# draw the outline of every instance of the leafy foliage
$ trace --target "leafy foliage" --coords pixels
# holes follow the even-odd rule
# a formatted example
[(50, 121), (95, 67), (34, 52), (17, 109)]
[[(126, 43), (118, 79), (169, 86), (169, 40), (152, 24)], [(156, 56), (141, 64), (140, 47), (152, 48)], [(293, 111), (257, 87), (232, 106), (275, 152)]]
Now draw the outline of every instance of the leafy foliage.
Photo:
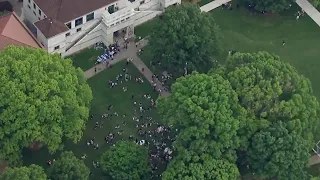
[(172, 95), (167, 98), (159, 99), (158, 108), (164, 119), (168, 120), (168, 123), (179, 129), (179, 132), (176, 146), (177, 148), (184, 147), (197, 152), (209, 153), (213, 153), (215, 157), (220, 157), (224, 152), (236, 149), (239, 145), (239, 139), (236, 134), (238, 129), (241, 116), (244, 110), (238, 104), (238, 99), (236, 94), (228, 82), (218, 75), (210, 76), (203, 74), (194, 73), (192, 74), (178, 79), (172, 87)]
[(89, 178), (90, 171), (88, 167), (87, 168), (83, 161), (75, 157), (73, 153), (71, 151), (67, 151), (62, 153), (59, 159), (52, 164), (48, 171), (49, 177), (52, 180), (88, 180)]
[(120, 141), (113, 147), (102, 155), (100, 163), (102, 168), (103, 172), (111, 176), (115, 180), (139, 180), (147, 178), (150, 172), (148, 153), (146, 148), (138, 145), (133, 142)]
[(249, 156), (249, 161), (251, 165), (253, 170), (261, 176), (265, 178), (271, 178), (276, 177), (280, 180), (296, 180), (307, 179), (308, 177), (307, 173), (304, 171), (308, 164), (309, 156), (309, 149), (306, 141), (300, 136), (295, 133), (296, 132), (291, 133), (286, 129), (285, 124), (279, 121), (267, 129), (257, 133), (252, 137), (252, 142), (250, 146), (248, 154)]
[(295, 3), (295, 1), (293, 0), (244, 0), (248, 3), (252, 5), (255, 5), (254, 8), (259, 11), (275, 12), (278, 13), (283, 11), (289, 8), (290, 8), (291, 5)]
[(221, 35), (219, 29), (210, 13), (201, 13), (201, 12), (198, 6), (190, 4), (184, 4), (177, 7), (167, 8), (165, 12), (154, 26), (150, 40), (150, 45), (154, 55), (157, 60), (161, 60), (162, 65), (174, 71), (181, 72), (187, 64), (188, 69), (203, 72), (208, 71), (215, 63), (212, 56), (220, 51), (220, 43)]
[(310, 142), (313, 142), (313, 134), (316, 133), (319, 123), (319, 104), (316, 98), (313, 94), (311, 84), (308, 79), (301, 75), (290, 65), (281, 61), (278, 57), (265, 52), (252, 53), (254, 54), (244, 53), (237, 53), (229, 57), (224, 68), (217, 69), (212, 73), (218, 73), (225, 77), (229, 82), (238, 95), (239, 103), (246, 109), (248, 113), (254, 116), (257, 119), (253, 122), (243, 124), (243, 133), (247, 134), (247, 138), (251, 137), (255, 131), (266, 127), (275, 122), (280, 120), (287, 124), (286, 128), (291, 132), (294, 131)]
[[(170, 164), (163, 176), (168, 179), (236, 179), (237, 175), (236, 163), (237, 155), (246, 163), (240, 165), (248, 165), (257, 176), (263, 178), (292, 179), (311, 179), (305, 171), (310, 158), (308, 154), (319, 126), (319, 103), (313, 94), (311, 85), (309, 80), (300, 74), (290, 65), (281, 61), (277, 56), (264, 52), (256, 53), (236, 53), (228, 57), (225, 65), (213, 69), (207, 74), (193, 73), (185, 77), (179, 78), (172, 86), (172, 94), (166, 98), (159, 99), (158, 108), (163, 117), (169, 124), (178, 129), (178, 134), (175, 144), (175, 149), (178, 154)], [(212, 170), (204, 169), (203, 164), (207, 167)], [(217, 170), (221, 176), (215, 175)]]
[(31, 165), (27, 167), (25, 167), (7, 168), (0, 176), (0, 180), (47, 180), (47, 176), (44, 171), (43, 168), (37, 165)]
[(230, 163), (228, 160), (222, 159), (217, 160), (213, 158), (207, 154), (203, 154), (199, 156), (187, 152), (187, 154), (180, 155), (171, 162), (169, 166), (167, 171), (164, 172), (162, 180), (233, 180), (237, 179), (240, 175), (237, 167), (234, 163)]
[(89, 115), (89, 105), (92, 98), (92, 93), (90, 88), (87, 84), (82, 71), (73, 67), (70, 59), (61, 60), (60, 55), (51, 55), (43, 50), (11, 46), (0, 53), (0, 77), (1, 81), (0, 92), (0, 156), (3, 156), (8, 162), (12, 164), (20, 162), (20, 152), (22, 148), (30, 146), (35, 142), (39, 142), (46, 145), (52, 153), (61, 147), (62, 139), (65, 138), (78, 142), (82, 136), (82, 132)]

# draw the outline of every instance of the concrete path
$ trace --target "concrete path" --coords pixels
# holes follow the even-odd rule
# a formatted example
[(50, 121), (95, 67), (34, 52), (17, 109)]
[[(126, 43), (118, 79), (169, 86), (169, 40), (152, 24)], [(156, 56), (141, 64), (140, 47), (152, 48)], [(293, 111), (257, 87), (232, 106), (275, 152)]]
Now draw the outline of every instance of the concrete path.
[[(170, 94), (162, 85), (160, 81), (156, 78), (154, 80), (156, 81), (153, 81), (152, 77), (153, 73), (145, 64), (136, 54), (133, 57), (133, 62), (132, 62), (145, 77), (150, 83), (152, 86), (152, 83), (156, 83), (156, 87), (157, 91), (159, 89), (161, 90), (160, 95), (164, 97), (166, 97), (170, 95)], [(141, 71), (143, 67), (144, 71), (144, 72)]]
[[(145, 77), (149, 82), (152, 86), (153, 84), (151, 83), (156, 83), (156, 90), (160, 89), (161, 91), (160, 95), (166, 97), (170, 94), (170, 93), (165, 90), (160, 81), (156, 78), (154, 79), (155, 81), (152, 80), (152, 76), (153, 74), (152, 72), (137, 55), (137, 51), (147, 45), (148, 41), (149, 40), (143, 39), (139, 42), (139, 46), (137, 49), (134, 42), (129, 43), (128, 48), (129, 49), (123, 50), (116, 56), (115, 56), (114, 60), (110, 61), (111, 66), (112, 65), (117, 63), (128, 58), (133, 58), (132, 62), (137, 68)], [(103, 64), (99, 64), (84, 72), (85, 77), (88, 79), (108, 68)], [(144, 69), (144, 72), (141, 72), (142, 68)]]
[(320, 25), (320, 14), (318, 10), (311, 4), (310, 3), (308, 0), (296, 0), (296, 3), (311, 17), (318, 25), (319, 27)]
[(200, 7), (200, 10), (203, 12), (208, 12), (216, 8), (221, 6), (221, 5), (229, 2), (232, 0), (215, 0), (207, 4)]

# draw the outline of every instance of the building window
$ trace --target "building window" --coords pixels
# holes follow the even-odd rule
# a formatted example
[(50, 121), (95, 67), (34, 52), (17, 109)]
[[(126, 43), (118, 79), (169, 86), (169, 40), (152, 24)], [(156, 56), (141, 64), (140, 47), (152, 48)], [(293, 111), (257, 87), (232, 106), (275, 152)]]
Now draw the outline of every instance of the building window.
[(67, 32), (69, 33), (66, 33), (65, 37), (66, 35), (66, 37), (70, 36), (70, 32)]
[(36, 16), (35, 10), (34, 12), (33, 10), (33, 14)]
[(83, 24), (83, 18), (82, 17), (80, 18), (75, 20), (75, 27), (80, 25)]
[(144, 0), (140, 2), (140, 5), (145, 3), (145, 1)]
[(38, 10), (40, 16), (41, 16), (41, 12), (42, 13), (40, 9), (39, 8), (39, 12)]
[(31, 9), (30, 5), (28, 5), (28, 8)]
[(34, 9), (36, 9), (36, 6), (34, 2), (33, 5)]
[(60, 48), (59, 45), (55, 47), (54, 46), (54, 50), (58, 50)]
[(38, 20), (40, 20), (40, 17), (38, 17)]
[(108, 7), (108, 12), (111, 14), (115, 12), (115, 5), (112, 5)]
[(29, 3), (32, 1), (28, 0)]
[(79, 28), (76, 30), (77, 32), (81, 31), (81, 28)]
[(71, 22), (70, 22), (65, 25), (70, 29), (71, 29)]
[(94, 12), (91, 13), (86, 16), (86, 20), (87, 22), (93, 20), (94, 18)]

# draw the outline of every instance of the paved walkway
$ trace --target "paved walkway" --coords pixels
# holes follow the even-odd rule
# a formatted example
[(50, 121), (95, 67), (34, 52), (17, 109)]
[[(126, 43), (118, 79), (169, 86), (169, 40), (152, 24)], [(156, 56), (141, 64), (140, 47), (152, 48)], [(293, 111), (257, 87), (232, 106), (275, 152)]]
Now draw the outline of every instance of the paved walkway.
[[(123, 50), (122, 50), (119, 54), (115, 56), (114, 60), (110, 61), (111, 66), (112, 65), (117, 63), (128, 58), (133, 58), (132, 62), (137, 68), (140, 72), (141, 71), (143, 67), (144, 71), (143, 73), (142, 73), (149, 82), (151, 84), (152, 82), (157, 84), (156, 85), (156, 89), (161, 89), (161, 96), (167, 97), (170, 93), (167, 91), (165, 89), (157, 78), (156, 77), (154, 82), (152, 78), (153, 73), (152, 72), (137, 55), (138, 48), (142, 48), (147, 45), (148, 41), (149, 40), (143, 39), (139, 42), (139, 46), (140, 47), (136, 48), (134, 42), (129, 43), (128, 48), (129, 49)], [(84, 72), (85, 77), (88, 79), (108, 68), (103, 64), (99, 64)], [(95, 67), (97, 71), (95, 73)]]
[(318, 10), (311, 4), (310, 3), (308, 0), (296, 0), (296, 3), (311, 17), (318, 25), (319, 27), (320, 25), (320, 14)]
[(203, 12), (208, 12), (216, 8), (221, 6), (221, 5), (229, 2), (232, 0), (215, 0), (207, 4), (200, 7), (200, 10)]

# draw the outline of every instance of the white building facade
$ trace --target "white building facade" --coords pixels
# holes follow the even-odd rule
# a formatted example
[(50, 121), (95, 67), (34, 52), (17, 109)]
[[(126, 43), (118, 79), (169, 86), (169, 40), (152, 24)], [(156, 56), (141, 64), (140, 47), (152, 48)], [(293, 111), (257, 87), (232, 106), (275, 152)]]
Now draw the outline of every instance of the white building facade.
[(162, 13), (165, 8), (171, 5), (180, 4), (182, 0), (140, 0), (136, 1), (120, 0), (93, 0), (89, 1), (85, 0), (78, 0), (76, 5), (69, 2), (71, 0), (23, 0), (23, 17), (35, 26), (37, 31), (36, 36), (37, 38), (49, 53), (59, 53), (63, 57), (68, 56), (76, 52), (91, 46), (96, 43), (102, 42), (106, 45), (114, 43), (114, 33), (125, 30), (128, 38), (132, 37), (134, 34), (134, 27), (151, 19)]

